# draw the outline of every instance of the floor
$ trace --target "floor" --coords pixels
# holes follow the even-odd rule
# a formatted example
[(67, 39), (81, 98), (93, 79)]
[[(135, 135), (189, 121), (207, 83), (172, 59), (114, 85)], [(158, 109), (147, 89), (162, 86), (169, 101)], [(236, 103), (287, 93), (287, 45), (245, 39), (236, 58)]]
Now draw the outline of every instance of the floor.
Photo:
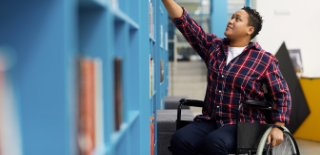
[(320, 142), (311, 141), (307, 140), (297, 139), (295, 140), (297, 141), (300, 152), (301, 155), (320, 155)]
[[(307, 140), (300, 139), (296, 139), (300, 152), (301, 155), (320, 155), (320, 142), (311, 141)], [(193, 107), (191, 107), (191, 109), (193, 112), (195, 116), (201, 114), (201, 108)]]

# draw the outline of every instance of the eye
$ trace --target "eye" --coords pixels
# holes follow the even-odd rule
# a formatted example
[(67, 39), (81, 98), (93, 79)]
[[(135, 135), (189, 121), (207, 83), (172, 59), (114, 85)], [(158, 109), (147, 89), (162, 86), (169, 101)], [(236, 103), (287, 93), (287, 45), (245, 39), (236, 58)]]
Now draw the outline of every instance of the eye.
[(240, 21), (240, 18), (236, 18), (237, 21)]

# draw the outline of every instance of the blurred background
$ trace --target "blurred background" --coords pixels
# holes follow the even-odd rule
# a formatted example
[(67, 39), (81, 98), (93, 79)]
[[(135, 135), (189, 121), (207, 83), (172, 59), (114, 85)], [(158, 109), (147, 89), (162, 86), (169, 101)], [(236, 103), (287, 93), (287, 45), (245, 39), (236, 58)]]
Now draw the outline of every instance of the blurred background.
[[(109, 155), (164, 154), (161, 150), (167, 145), (167, 138), (163, 138), (158, 125), (161, 118), (159, 110), (168, 110), (171, 103), (175, 106), (171, 109), (176, 109), (179, 99), (184, 97), (204, 100), (207, 71), (204, 63), (173, 24), (160, 0), (32, 0), (28, 1), (12, 0), (0, 0), (0, 155), (10, 155), (105, 154)], [(174, 0), (181, 6), (187, 9), (191, 16), (206, 32), (213, 33), (222, 38), (228, 21), (233, 13), (245, 6), (249, 6), (257, 10), (263, 18), (262, 30), (252, 41), (259, 43), (263, 49), (275, 55), (279, 60), (280, 68), (289, 84), (290, 90), (296, 97), (291, 120), (296, 120), (293, 134), (297, 141), (302, 155), (313, 155), (320, 151), (320, 112), (319, 100), (320, 90), (320, 51), (317, 46), (320, 34), (319, 8), (320, 0)], [(190, 108), (191, 116), (201, 115), (201, 108)], [(172, 118), (177, 116), (173, 113)]]

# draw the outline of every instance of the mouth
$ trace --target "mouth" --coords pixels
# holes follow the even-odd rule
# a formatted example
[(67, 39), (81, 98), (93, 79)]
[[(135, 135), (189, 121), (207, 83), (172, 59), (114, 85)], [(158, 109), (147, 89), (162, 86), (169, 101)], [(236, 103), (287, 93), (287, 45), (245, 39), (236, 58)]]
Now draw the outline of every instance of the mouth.
[(227, 28), (231, 29), (233, 29), (229, 26), (228, 25), (226, 29), (229, 29)]

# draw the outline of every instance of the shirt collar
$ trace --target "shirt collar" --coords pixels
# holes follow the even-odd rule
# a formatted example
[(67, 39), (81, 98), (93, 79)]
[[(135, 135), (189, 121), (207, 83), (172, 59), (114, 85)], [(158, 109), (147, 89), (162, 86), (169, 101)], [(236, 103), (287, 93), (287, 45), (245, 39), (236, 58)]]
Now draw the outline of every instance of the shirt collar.
[[(258, 42), (250, 42), (246, 48), (244, 49), (247, 50), (253, 48), (254, 48), (260, 51), (261, 49), (262, 51), (262, 48), (259, 44)], [(224, 38), (223, 41), (223, 45), (224, 45), (223, 47), (225, 54), (227, 50), (226, 48), (228, 48), (228, 46), (230, 42), (231, 41), (227, 38)]]
[(248, 49), (253, 48), (254, 48), (260, 51), (261, 49), (262, 51), (262, 48), (259, 44), (258, 42), (250, 42), (247, 47)]

